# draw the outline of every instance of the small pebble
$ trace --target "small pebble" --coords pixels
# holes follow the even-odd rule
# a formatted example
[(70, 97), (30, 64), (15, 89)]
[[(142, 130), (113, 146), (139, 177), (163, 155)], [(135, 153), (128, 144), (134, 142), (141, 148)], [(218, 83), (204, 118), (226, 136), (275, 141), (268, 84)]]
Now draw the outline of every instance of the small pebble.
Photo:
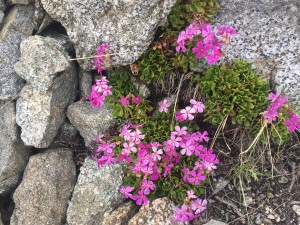
[(295, 213), (299, 216), (300, 216), (300, 206), (298, 205), (293, 205), (292, 208)]
[(278, 182), (281, 184), (285, 184), (289, 182), (288, 178), (284, 176), (280, 176), (282, 177), (279, 177)]
[(274, 220), (275, 219), (274, 215), (270, 214), (266, 217), (269, 219)]
[(270, 192), (267, 193), (267, 198), (272, 199), (270, 198), (274, 198), (274, 195)]

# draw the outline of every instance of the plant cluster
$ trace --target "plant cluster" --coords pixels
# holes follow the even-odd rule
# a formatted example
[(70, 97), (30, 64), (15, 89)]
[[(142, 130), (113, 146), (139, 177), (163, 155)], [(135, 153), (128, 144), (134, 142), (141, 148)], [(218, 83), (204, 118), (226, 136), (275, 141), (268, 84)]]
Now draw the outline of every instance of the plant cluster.
[[(127, 175), (124, 179), (124, 184), (120, 190), (126, 198), (131, 198), (139, 205), (148, 203), (148, 199), (152, 199), (163, 196), (167, 196), (176, 202), (185, 203), (186, 197), (186, 192), (194, 193), (198, 196), (202, 194), (203, 189), (202, 187), (211, 171), (215, 169), (219, 161), (213, 151), (203, 145), (209, 140), (207, 132), (196, 131), (189, 125), (197, 113), (202, 113), (205, 107), (203, 103), (191, 99), (191, 105), (177, 111), (176, 119), (177, 123), (166, 140), (159, 142), (151, 136), (147, 136), (141, 131), (148, 130), (144, 123), (135, 125), (131, 123), (123, 125), (119, 136), (110, 137), (102, 135), (97, 138), (99, 144), (94, 157), (99, 166), (116, 162), (125, 163), (125, 170)], [(198, 216), (204, 210), (204, 201), (194, 197), (196, 199), (191, 202), (190, 206), (192, 210), (188, 210), (190, 216), (181, 218), (185, 205), (182, 209), (178, 209), (176, 213), (179, 221), (188, 221)], [(172, 114), (171, 105), (168, 101), (163, 101), (157, 113), (162, 114)], [(123, 99), (125, 107), (132, 102)], [(169, 127), (173, 125), (169, 121)]]

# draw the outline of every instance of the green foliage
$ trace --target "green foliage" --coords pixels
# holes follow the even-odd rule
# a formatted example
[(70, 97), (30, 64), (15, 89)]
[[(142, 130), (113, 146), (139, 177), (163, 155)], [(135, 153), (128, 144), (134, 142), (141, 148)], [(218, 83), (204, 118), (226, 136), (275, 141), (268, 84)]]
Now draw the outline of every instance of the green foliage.
[(178, 68), (182, 68), (183, 72), (186, 73), (192, 68), (193, 68), (197, 67), (199, 63), (195, 57), (195, 55), (191, 50), (190, 48), (187, 48), (187, 50), (185, 53), (181, 52), (178, 53), (172, 60), (172, 65)]
[(194, 15), (196, 15), (200, 18), (198, 19), (207, 20), (215, 14), (216, 10), (220, 7), (217, 0), (177, 0), (176, 4), (173, 7), (167, 19), (167, 21), (164, 27), (165, 30), (179, 31), (186, 27), (194, 18)]
[(257, 122), (260, 115), (266, 108), (268, 102), (266, 99), (269, 93), (269, 86), (267, 80), (257, 75), (251, 67), (251, 64), (241, 59), (233, 62), (213, 66), (205, 72), (203, 77), (196, 77), (195, 80), (198, 80), (200, 85), (200, 92), (206, 96), (206, 107), (205, 116), (211, 123), (216, 124), (220, 123), (224, 117), (228, 115), (231, 119), (232, 124), (239, 124), (249, 126), (255, 122)]
[(143, 56), (141, 61), (139, 65), (139, 69), (141, 72), (141, 79), (146, 81), (149, 83), (152, 81), (156, 81), (163, 82), (165, 76), (169, 76), (174, 75), (170, 66), (171, 64), (169, 58), (164, 54), (157, 50), (148, 50)]

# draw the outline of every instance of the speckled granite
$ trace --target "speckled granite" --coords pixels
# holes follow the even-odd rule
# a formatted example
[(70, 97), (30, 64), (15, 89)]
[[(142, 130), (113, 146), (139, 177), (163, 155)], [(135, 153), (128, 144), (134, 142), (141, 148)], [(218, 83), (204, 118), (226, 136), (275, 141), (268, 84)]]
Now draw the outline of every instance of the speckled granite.
[[(100, 1), (96, 0), (75, 0), (71, 1), (51, 0), (40, 0), (44, 8), (51, 17), (61, 23), (66, 29), (69, 36), (75, 47), (77, 53), (77, 57), (81, 57), (92, 56), (96, 54), (98, 46), (103, 43), (109, 43), (109, 48), (112, 53), (121, 52), (141, 52), (137, 54), (125, 54), (113, 57), (114, 65), (125, 65), (133, 62), (138, 59), (142, 51), (146, 50), (153, 39), (156, 30), (158, 26), (162, 25), (165, 21), (169, 12), (176, 1), (174, 0), (146, 0), (142, 1), (128, 0), (113, 0), (115, 1), (104, 0)], [(92, 64), (93, 60), (81, 60), (79, 62), (82, 67), (87, 70), (92, 68)]]
[(140, 209), (138, 213), (129, 221), (128, 225), (139, 225), (143, 224), (148, 225), (183, 225), (184, 223), (179, 222), (175, 223), (170, 220), (175, 217), (174, 209), (175, 211), (175, 205), (172, 201), (165, 197), (166, 198), (163, 198), (157, 199), (151, 202), (147, 206), (143, 205)]
[(77, 181), (70, 204), (67, 211), (67, 221), (68, 225), (90, 224), (97, 225), (107, 225), (102, 223), (104, 214), (106, 212), (110, 212), (124, 201), (124, 197), (119, 191), (124, 175), (121, 165), (117, 164), (107, 165), (97, 168), (97, 163), (90, 158), (86, 158), (84, 164), (80, 170), (80, 174)]
[(241, 57), (251, 62), (254, 62), (254, 66), (264, 75), (271, 78), (271, 79), (278, 90), (284, 90), (283, 92), (299, 110), (300, 108), (300, 45), (300, 0), (255, 0), (251, 1), (229, 0), (223, 0), (222, 3), (223, 10), (216, 16), (215, 21), (218, 24), (224, 24), (233, 26), (240, 34), (233, 37), (232, 42), (227, 51), (227, 56), (231, 59)]

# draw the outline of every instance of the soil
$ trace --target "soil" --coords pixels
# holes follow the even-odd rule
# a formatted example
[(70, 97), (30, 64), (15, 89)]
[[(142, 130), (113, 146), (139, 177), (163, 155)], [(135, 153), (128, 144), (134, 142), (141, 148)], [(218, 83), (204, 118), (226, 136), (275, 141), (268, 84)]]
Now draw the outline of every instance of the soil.
[(300, 172), (300, 143), (296, 136), (294, 140), (282, 146), (272, 145), (271, 150), (260, 153), (260, 159), (262, 164), (257, 163), (258, 170), (262, 173), (255, 181), (253, 177), (246, 179), (244, 176), (241, 180), (236, 171), (230, 173), (230, 168), (240, 163), (239, 154), (236, 148), (229, 152), (223, 141), (217, 141), (215, 151), (219, 153), (220, 164), (211, 180), (211, 186), (206, 188), (206, 197), (208, 201), (207, 211), (203, 215), (203, 217), (193, 221), (192, 225), (200, 225), (212, 219), (232, 225), (248, 224), (252, 225), (270, 225), (274, 224), (287, 225), (296, 225), (300, 224), (300, 216), (291, 208), (300, 205), (300, 184), (299, 180)]

